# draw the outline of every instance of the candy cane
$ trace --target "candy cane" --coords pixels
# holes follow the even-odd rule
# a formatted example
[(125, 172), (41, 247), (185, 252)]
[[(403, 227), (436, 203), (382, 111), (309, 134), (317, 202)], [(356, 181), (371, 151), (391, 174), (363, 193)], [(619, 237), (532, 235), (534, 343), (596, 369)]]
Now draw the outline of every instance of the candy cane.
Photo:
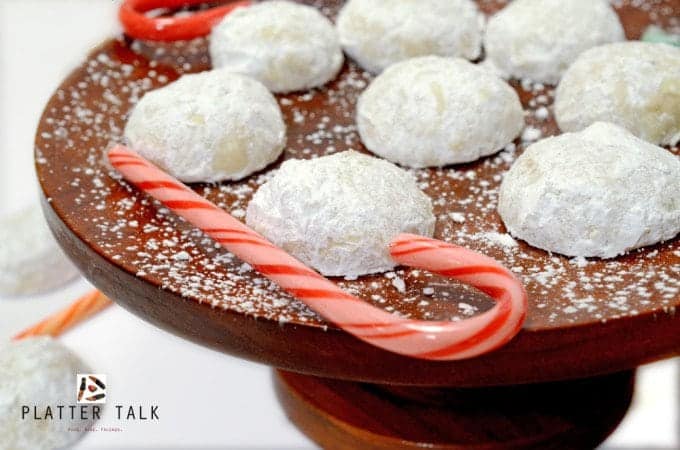
[(396, 262), (436, 272), (471, 284), (495, 299), (496, 303), (491, 309), (474, 317), (457, 322), (445, 321), (423, 321), (403, 318), (371, 305), (344, 291), (334, 283), (312, 270), (218, 207), (124, 146), (116, 146), (108, 152), (110, 163), (131, 183), (157, 200), (211, 237), (222, 246), (325, 318), (359, 339), (389, 351), (417, 358), (439, 360), (452, 360), (472, 357), (492, 350), (506, 343), (519, 332), (524, 319), (527, 306), (526, 294), (522, 285), (511, 272), (492, 259), (469, 250), (429, 238), (405, 234), (399, 235), (389, 249)]
[(125, 0), (122, 4), (119, 11), (119, 19), (126, 33), (133, 38), (156, 41), (167, 41), (188, 40), (208, 35), (213, 27), (226, 15), (230, 13), (236, 8), (250, 5), (251, 1), (235, 1), (223, 6), (216, 7), (203, 11), (195, 13), (187, 17), (149, 17), (143, 13), (154, 9), (163, 8), (175, 9), (185, 6), (203, 4), (206, 0)]
[(14, 340), (19, 340), (25, 338), (34, 336), (49, 335), (55, 337), (61, 334), (68, 329), (87, 319), (113, 303), (99, 291), (95, 290), (86, 294), (64, 309), (48, 317), (37, 324), (25, 330), (13, 337)]

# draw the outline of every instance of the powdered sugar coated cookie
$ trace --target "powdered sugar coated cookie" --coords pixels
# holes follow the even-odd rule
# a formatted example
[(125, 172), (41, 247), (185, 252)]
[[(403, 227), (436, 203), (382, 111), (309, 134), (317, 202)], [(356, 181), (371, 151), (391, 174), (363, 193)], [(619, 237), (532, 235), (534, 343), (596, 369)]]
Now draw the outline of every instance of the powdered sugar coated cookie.
[(391, 66), (375, 79), (359, 99), (357, 109), (357, 124), (362, 140), (369, 150), (395, 163), (417, 168), (468, 162), (493, 153), (504, 147), (518, 135), (524, 126), (523, 111), (517, 94), (506, 82), (489, 71), (460, 58), (446, 58), (430, 56), (408, 60)]
[[(81, 420), (80, 409), (76, 404), (77, 385), (76, 374), (89, 372), (79, 358), (61, 344), (49, 337), (37, 337), (9, 343), (0, 348), (0, 419), (0, 434), (2, 438), (2, 448), (13, 449), (41, 449), (68, 448), (83, 435), (77, 429), (84, 431), (92, 421), (92, 412), (88, 409), (88, 418)], [(27, 406), (30, 410), (22, 420), (22, 406)], [(51, 409), (52, 418), (44, 418), (48, 405)], [(60, 419), (58, 405), (63, 405)], [(76, 408), (72, 419), (70, 407)], [(32, 418), (36, 412), (41, 420)]]
[(286, 143), (286, 128), (277, 102), (268, 90), (260, 83), (250, 78), (221, 70), (215, 70), (185, 76), (169, 85), (148, 93), (141, 99), (132, 112), (125, 128), (125, 136), (131, 147), (143, 156), (185, 182), (212, 182), (241, 179), (265, 167), (279, 157)]
[(668, 45), (629, 41), (596, 47), (581, 54), (565, 74), (556, 91), (555, 114), (559, 127), (565, 131), (578, 131), (597, 121), (607, 121), (624, 127), (637, 136), (654, 144), (673, 145), (680, 140), (680, 49)]
[(481, 48), (481, 37), (480, 14), (472, 0), (351, 0), (345, 4), (338, 17), (338, 30), (343, 49), (365, 69), (374, 73), (379, 73), (391, 64), (415, 57), (431, 55), (461, 57), (472, 60), (480, 56)]
[(592, 47), (606, 43), (625, 40), (624, 30), (617, 15), (607, 0), (515, 0), (488, 20), (484, 40), (484, 44), (488, 59), (506, 76), (546, 83), (556, 84), (564, 72), (580, 53)]
[(225, 17), (222, 22), (213, 28), (210, 41), (210, 52), (213, 66), (234, 72), (251, 76), (263, 83), (273, 92), (285, 92), (303, 90), (323, 85), (335, 77), (343, 64), (344, 59), (334, 25), (315, 8), (286, 1), (268, 1), (244, 8), (240, 8)]
[(62, 285), (78, 276), (77, 270), (64, 254), (54, 239), (46, 223), (39, 205), (35, 205), (24, 210), (11, 214), (0, 219), (0, 293), (7, 295), (24, 295), (44, 292)]
[(624, 129), (613, 124), (598, 122), (582, 131), (549, 138), (532, 145), (519, 157), (505, 177), (501, 186), (498, 210), (507, 228), (512, 235), (542, 249), (571, 256), (612, 258), (631, 250), (673, 238), (680, 230), (680, 159), (668, 151), (637, 138)]
[(345, 152), (312, 160), (290, 160), (285, 162), (275, 176), (257, 191), (247, 209), (247, 224), (301, 261), (328, 276), (345, 276), (352, 277), (391, 269), (396, 265), (389, 255), (388, 245), (390, 241), (402, 231), (429, 236), (433, 233), (435, 220), (430, 199), (417, 186), (413, 177), (403, 170), (385, 161), (352, 151)]

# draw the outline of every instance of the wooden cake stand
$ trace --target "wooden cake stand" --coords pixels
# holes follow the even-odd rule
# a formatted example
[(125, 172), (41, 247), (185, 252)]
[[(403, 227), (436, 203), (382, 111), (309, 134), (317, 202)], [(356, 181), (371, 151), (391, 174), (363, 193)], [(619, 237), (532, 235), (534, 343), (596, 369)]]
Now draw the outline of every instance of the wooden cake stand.
[[(680, 354), (680, 238), (608, 261), (575, 259), (550, 254), (509, 238), (495, 210), (500, 179), (527, 143), (520, 142), (476, 163), (414, 172), (422, 189), (432, 197), (438, 221), (435, 236), (496, 257), (521, 278), (529, 294), (529, 316), (520, 334), (505, 347), (481, 357), (457, 362), (433, 362), (411, 359), (374, 348), (337, 329), (192, 228), (119, 179), (105, 161), (104, 150), (121, 141), (127, 114), (144, 93), (167, 84), (182, 74), (210, 69), (205, 39), (166, 45), (132, 41), (122, 36), (102, 43), (62, 84), (47, 105), (36, 135), (36, 166), (48, 223), (63, 248), (92, 283), (121, 305), (159, 327), (209, 347), (274, 367), (278, 396), (292, 421), (325, 448), (580, 448), (596, 446), (614, 429), (627, 410), (632, 394), (635, 366)], [(372, 78), (349, 61), (337, 79), (322, 89), (278, 97), (288, 126), (288, 146), (281, 160), (327, 154), (352, 148), (363, 151), (353, 120), (356, 98)], [(370, 303), (420, 319), (461, 319), (490, 308), (491, 300), (477, 291), (422, 271), (398, 268), (390, 273), (337, 282)], [(195, 186), (195, 190), (241, 219), (253, 193), (275, 166), (240, 182)], [(653, 2), (654, 9), (622, 2), (618, 9), (629, 39), (637, 39), (648, 24), (671, 25), (671, 18), (680, 16), (680, 1)], [(552, 117), (544, 120), (536, 111), (551, 104), (553, 88), (513, 82), (528, 113), (526, 122), (546, 136), (559, 132)], [(332, 18), (337, 12), (340, 1), (315, 1)], [(499, 8), (498, 2), (486, 1), (479, 4), (487, 14)]]

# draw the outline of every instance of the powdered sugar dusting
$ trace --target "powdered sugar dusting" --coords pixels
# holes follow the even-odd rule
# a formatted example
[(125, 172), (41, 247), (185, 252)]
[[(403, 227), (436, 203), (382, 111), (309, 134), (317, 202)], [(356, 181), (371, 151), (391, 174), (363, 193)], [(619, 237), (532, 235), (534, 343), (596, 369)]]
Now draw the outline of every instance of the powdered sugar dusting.
[[(327, 326), (322, 319), (196, 230), (123, 182), (104, 160), (103, 151), (120, 140), (127, 113), (145, 92), (175, 80), (180, 73), (208, 69), (205, 40), (166, 45), (128, 44), (121, 39), (99, 49), (49, 103), (37, 134), (36, 161), (44, 190), (54, 197), (53, 207), (71, 229), (76, 230), (93, 248), (125, 270), (188, 299), (219, 308), (271, 320)], [(672, 313), (680, 301), (680, 240), (674, 240), (609, 261), (573, 259), (546, 253), (508, 237), (497, 214), (498, 190), (502, 177), (526, 144), (518, 140), (500, 152), (475, 163), (439, 169), (411, 170), (421, 188), (432, 198), (437, 223), (435, 237), (483, 252), (500, 260), (523, 280), (531, 297), (527, 329), (607, 320), (654, 311)], [(284, 158), (312, 158), (350, 149), (363, 150), (354, 125), (355, 101), (372, 77), (349, 62), (338, 78), (325, 88), (277, 97), (290, 132)], [(343, 288), (384, 309), (409, 317), (459, 320), (490, 308), (491, 301), (474, 290), (422, 271), (401, 268), (385, 274), (337, 281)], [(242, 219), (249, 200), (261, 184), (272, 176), (276, 166), (240, 182), (195, 186), (196, 191)], [(546, 136), (557, 133), (551, 111), (554, 90), (548, 86), (515, 83), (524, 107), (526, 124)], [(659, 24), (667, 27), (671, 19), (657, 12)], [(488, 13), (492, 2), (481, 2), (482, 9)], [(323, 13), (334, 15), (338, 8), (324, 8)]]

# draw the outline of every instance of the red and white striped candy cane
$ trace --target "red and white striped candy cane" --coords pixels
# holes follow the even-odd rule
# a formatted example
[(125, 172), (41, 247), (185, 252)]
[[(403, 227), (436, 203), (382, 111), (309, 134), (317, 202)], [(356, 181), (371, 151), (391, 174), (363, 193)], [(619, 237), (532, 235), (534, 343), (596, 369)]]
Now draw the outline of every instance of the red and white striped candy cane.
[(437, 360), (452, 360), (472, 357), (492, 350), (504, 344), (517, 334), (523, 322), (527, 306), (527, 297), (522, 285), (511, 272), (491, 258), (441, 241), (414, 235), (402, 234), (395, 239), (390, 249), (396, 262), (446, 275), (472, 285), (494, 298), (497, 302), (492, 309), (471, 318), (457, 322), (412, 320), (399, 317), (371, 305), (344, 291), (334, 283), (308, 267), (203, 197), (124, 146), (117, 146), (108, 153), (110, 162), (127, 180), (206, 233), (222, 246), (325, 318), (361, 340), (389, 351), (417, 358)]

